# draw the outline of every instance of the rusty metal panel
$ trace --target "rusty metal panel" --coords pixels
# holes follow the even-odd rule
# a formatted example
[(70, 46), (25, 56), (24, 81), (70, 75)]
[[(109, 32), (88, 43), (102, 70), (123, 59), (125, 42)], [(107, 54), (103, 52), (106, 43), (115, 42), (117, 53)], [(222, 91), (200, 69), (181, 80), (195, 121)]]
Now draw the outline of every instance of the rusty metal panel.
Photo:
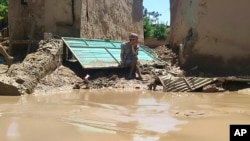
[(213, 82), (214, 82), (218, 79), (214, 78), (209, 78), (191, 77), (175, 77), (171, 76), (167, 75), (169, 76), (159, 76), (159, 78), (162, 84), (164, 89), (163, 91), (168, 92), (185, 92), (194, 91)]
[[(80, 38), (62, 37), (62, 38), (68, 49), (72, 52), (83, 68), (93, 69), (94, 68), (114, 68), (119, 66), (120, 64), (120, 51), (122, 42), (120, 41), (105, 40), (89, 39)], [(155, 55), (150, 53), (150, 49), (145, 47), (146, 46), (140, 46), (139, 51), (138, 57), (141, 63), (142, 64), (150, 62), (154, 62), (158, 61)]]

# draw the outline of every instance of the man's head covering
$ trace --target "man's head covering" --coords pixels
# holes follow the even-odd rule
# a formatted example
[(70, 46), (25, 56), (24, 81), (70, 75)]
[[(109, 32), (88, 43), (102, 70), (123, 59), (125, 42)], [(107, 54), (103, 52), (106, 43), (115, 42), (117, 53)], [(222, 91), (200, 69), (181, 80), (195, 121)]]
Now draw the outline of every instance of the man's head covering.
[(134, 38), (138, 38), (138, 34), (134, 33), (130, 33), (129, 38), (129, 39)]

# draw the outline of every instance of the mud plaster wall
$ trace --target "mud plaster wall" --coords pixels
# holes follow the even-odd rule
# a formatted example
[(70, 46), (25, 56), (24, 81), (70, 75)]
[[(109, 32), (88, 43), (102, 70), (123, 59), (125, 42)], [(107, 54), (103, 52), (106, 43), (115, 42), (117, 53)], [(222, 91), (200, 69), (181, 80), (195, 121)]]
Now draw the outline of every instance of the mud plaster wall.
[(140, 34), (140, 42), (143, 42), (144, 37), (143, 36), (142, 4), (142, 0), (83, 0), (82, 6), (81, 37), (105, 39), (120, 40), (124, 41), (128, 40), (128, 36), (129, 32), (134, 32)]
[(226, 72), (239, 73), (248, 73), (250, 69), (249, 61), (250, 57), (250, 19), (249, 11), (250, 7), (250, 1), (246, 0), (234, 1), (236, 0), (226, 0), (228, 1), (219, 0), (170, 0), (171, 8), (170, 6), (171, 14), (171, 32), (169, 38), (170, 45), (175, 48), (181, 43), (184, 43), (183, 53), (184, 59), (183, 66), (190, 68), (193, 66), (198, 66), (209, 71), (222, 73)]
[[(9, 22), (10, 34), (13, 35), (13, 39), (28, 39), (29, 35), (31, 31), (32, 23), (35, 23), (34, 34), (33, 33), (34, 39), (43, 39), (44, 32), (49, 32), (61, 36), (65, 36), (80, 37), (80, 22), (81, 6), (82, 0), (29, 0), (27, 6), (21, 5), (21, 0), (9, 0)], [(27, 20), (16, 20), (21, 18), (25, 19)]]
[[(142, 0), (29, 0), (27, 7), (22, 5), (20, 0), (9, 0), (9, 22), (10, 34), (14, 34), (13, 39), (28, 39), (31, 28), (32, 23), (35, 22), (34, 39), (43, 39), (43, 32), (50, 32), (56, 35), (63, 36), (77, 37), (92, 38), (108, 38), (114, 40), (127, 40), (129, 32), (134, 32), (140, 34), (140, 42), (144, 43), (143, 42), (143, 31), (142, 8)], [(16, 22), (15, 29), (14, 27), (15, 19), (23, 17), (27, 17), (26, 18), (25, 22)]]

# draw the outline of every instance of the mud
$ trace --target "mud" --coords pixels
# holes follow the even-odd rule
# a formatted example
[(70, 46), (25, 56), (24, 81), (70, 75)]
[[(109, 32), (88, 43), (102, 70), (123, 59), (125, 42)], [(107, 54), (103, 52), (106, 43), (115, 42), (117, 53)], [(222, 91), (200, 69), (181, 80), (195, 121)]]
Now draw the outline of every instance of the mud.
[[(177, 55), (167, 46), (163, 45), (155, 48), (152, 50), (163, 63), (153, 63), (139, 66), (142, 73), (143, 80), (138, 80), (136, 76), (132, 81), (127, 79), (129, 71), (129, 68), (103, 69), (96, 69), (98, 70), (91, 69), (87, 70), (82, 68), (78, 61), (72, 59), (66, 61), (62, 61), (63, 44), (61, 40), (51, 39), (53, 40), (42, 40), (39, 44), (39, 48), (34, 52), (27, 55), (22, 61), (19, 56), (15, 56), (14, 63), (8, 70), (3, 64), (1, 69), (0, 86), (1, 90), (0, 95), (12, 95), (31, 94), (35, 92), (51, 92), (59, 90), (86, 89), (92, 89), (109, 88), (114, 89), (121, 88), (125, 89), (128, 88), (144, 90), (151, 90), (162, 91), (163, 87), (158, 77), (163, 75), (169, 75), (179, 77), (192, 76), (197, 77), (213, 77), (213, 75), (201, 72), (195, 67), (185, 71), (180, 68), (179, 59)], [(199, 89), (199, 91), (214, 92), (224, 91), (225, 89), (230, 90), (234, 90), (243, 89), (249, 87), (247, 81), (243, 83), (228, 83), (224, 86), (222, 85), (212, 84), (204, 87), (204, 89)], [(84, 79), (87, 75), (91, 76), (87, 79)]]
[[(32, 95), (22, 94), (21, 96), (0, 96), (0, 123), (1, 127), (0, 140), (10, 141), (11, 140), (39, 141), (46, 140), (58, 140), (62, 141), (71, 140), (114, 140), (125, 141), (129, 140), (134, 141), (142, 140), (159, 141), (171, 140), (176, 141), (184, 140), (191, 141), (229, 140), (229, 124), (249, 124), (250, 120), (249, 102), (250, 94), (249, 89), (245, 89), (240, 91), (219, 93), (214, 94), (208, 93), (184, 93), (162, 92), (162, 86), (157, 86), (155, 91), (148, 91), (148, 84), (155, 80), (151, 72), (154, 70), (158, 74), (170, 73), (174, 75), (184, 75), (185, 73), (178, 66), (178, 60), (174, 54), (163, 46), (155, 49), (155, 50), (161, 58), (168, 56), (166, 65), (146, 66), (141, 66), (144, 79), (143, 81), (135, 79), (127, 80), (127, 70), (116, 69), (100, 70), (86, 70), (82, 69), (78, 62), (60, 62), (60, 58), (51, 70), (42, 74), (47, 75), (36, 75), (35, 79), (30, 79), (34, 87)], [(0, 64), (2, 82), (13, 82), (13, 80), (21, 86), (28, 83), (16, 78), (33, 78), (32, 69), (36, 70), (38, 64), (36, 60), (44, 60), (47, 62), (45, 54), (29, 57), (20, 63), (16, 60), (8, 71), (7, 65)], [(35, 68), (24, 71), (16, 71), (23, 68), (26, 65)], [(11, 94), (13, 90), (18, 90), (19, 87), (12, 87), (9, 92)], [(84, 79), (87, 74), (91, 75), (88, 80)], [(13, 77), (6, 76), (12, 73)], [(39, 65), (45, 68), (46, 65)], [(45, 49), (43, 51), (47, 52), (49, 50)]]
[[(0, 79), (0, 88), (2, 88), (0, 94), (3, 95), (19, 95), (27, 93), (30, 94), (36, 92), (46, 92), (53, 91), (61, 89), (67, 90), (72, 89), (89, 89), (112, 88), (123, 88), (144, 89), (148, 89), (148, 85), (155, 79), (151, 72), (158, 67), (161, 67), (163, 70), (164, 65), (158, 64), (154, 64), (150, 65), (140, 66), (143, 76), (143, 81), (137, 80), (136, 78), (131, 80), (127, 80), (129, 69), (125, 68), (109, 69), (87, 70), (83, 69), (77, 61), (72, 60), (66, 61), (62, 61), (62, 41), (58, 40), (42, 40), (39, 44), (37, 51), (29, 54), (22, 60), (18, 60), (18, 56), (15, 56), (14, 64), (8, 69), (3, 65), (2, 70), (2, 75)], [(90, 75), (89, 79), (85, 80), (84, 78), (86, 75)], [(167, 62), (169, 66), (173, 62)]]
[[(21, 61), (21, 63), (15, 62), (11, 66), (4, 75), (3, 73), (0, 79), (0, 87), (2, 88), (0, 94), (5, 95), (18, 95), (26, 93), (30, 93), (29, 94), (33, 93), (34, 89), (37, 85), (39, 83), (40, 79), (51, 73), (59, 66), (60, 66), (60, 49), (62, 45), (62, 41), (58, 40), (54, 40), (50, 41), (42, 41), (39, 43), (39, 47), (36, 52), (28, 54), (24, 59), (25, 60), (13, 60), (16, 61)], [(16, 90), (14, 93), (13, 88), (13, 86)], [(16, 59), (20, 56), (15, 56)]]
[(129, 89), (103, 89), (59, 91), (51, 93), (34, 93), (33, 95), (11, 96), (0, 96), (0, 124), (1, 126), (0, 139), (6, 141), (20, 140), (31, 141), (45, 141), (43, 140), (66, 141), (71, 140), (78, 141), (83, 140), (94, 141), (99, 140), (108, 141), (112, 140), (119, 141), (167, 141), (165, 140), (180, 141), (184, 140), (191, 141), (198, 141), (202, 140), (206, 141), (217, 140), (225, 141), (229, 140), (229, 124), (250, 124), (250, 119), (249, 100), (250, 96), (249, 89), (247, 89), (233, 93), (219, 93), (215, 94), (205, 93), (167, 93), (143, 90)]
[[(53, 89), (93, 89), (108, 88), (115, 89), (119, 88), (128, 89), (126, 88), (133, 89), (147, 90), (150, 88), (151, 84), (155, 82), (156, 78), (156, 74), (151, 72), (155, 72), (158, 74), (162, 75), (167, 73), (166, 70), (171, 70), (173, 73), (178, 75), (183, 73), (178, 66), (178, 61), (176, 61), (176, 54), (174, 53), (164, 45), (154, 49), (154, 51), (158, 57), (165, 61), (165, 64), (159, 64), (141, 65), (140, 67), (141, 73), (142, 71), (143, 80), (138, 80), (136, 76), (133, 80), (128, 80), (127, 78), (129, 74), (129, 68), (102, 69), (91, 69), (87, 70), (82, 68), (78, 62), (73, 60), (64, 62), (63, 61), (62, 65), (49, 75), (43, 78), (35, 89), (36, 92), (46, 91), (47, 92)], [(162, 91), (163, 87), (158, 82), (156, 91)], [(90, 76), (87, 81), (85, 78), (86, 74)]]

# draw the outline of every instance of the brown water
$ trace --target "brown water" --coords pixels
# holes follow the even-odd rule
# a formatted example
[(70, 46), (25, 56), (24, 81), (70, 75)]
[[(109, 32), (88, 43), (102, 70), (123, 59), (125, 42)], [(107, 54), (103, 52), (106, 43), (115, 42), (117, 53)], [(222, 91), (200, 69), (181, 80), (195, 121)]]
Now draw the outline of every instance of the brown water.
[(146, 91), (120, 90), (111, 90), (105, 89), (103, 90), (83, 90), (77, 91), (61, 92), (50, 94), (38, 94), (19, 96), (0, 96), (0, 141), (86, 141), (160, 141), (218, 141), (229, 141), (229, 124), (250, 124), (250, 91), (246, 90), (233, 93), (212, 93), (208, 94), (204, 93), (167, 93)]

